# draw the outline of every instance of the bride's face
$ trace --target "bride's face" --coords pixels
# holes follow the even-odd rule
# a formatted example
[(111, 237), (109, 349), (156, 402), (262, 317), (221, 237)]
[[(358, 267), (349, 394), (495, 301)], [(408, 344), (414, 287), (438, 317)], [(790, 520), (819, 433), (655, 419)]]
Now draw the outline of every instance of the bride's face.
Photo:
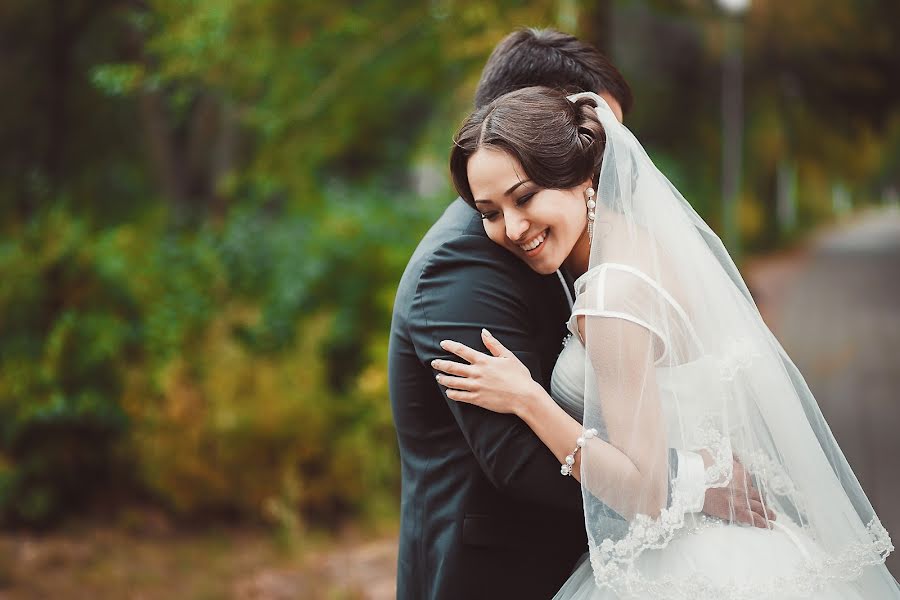
[(542, 274), (551, 274), (569, 260), (571, 254), (590, 247), (586, 229), (587, 223), (585, 191), (590, 185), (589, 180), (574, 188), (562, 190), (540, 188), (530, 181), (517, 160), (505, 152), (481, 147), (469, 160), (467, 166), (468, 182), (478, 210), (482, 214), (485, 231), (491, 240), (507, 249), (525, 262), (535, 271)]

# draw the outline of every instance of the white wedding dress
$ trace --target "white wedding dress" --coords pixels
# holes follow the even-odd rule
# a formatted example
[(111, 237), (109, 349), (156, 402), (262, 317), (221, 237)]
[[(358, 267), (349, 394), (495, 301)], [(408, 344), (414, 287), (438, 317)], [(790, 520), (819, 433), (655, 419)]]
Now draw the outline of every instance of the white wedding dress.
[[(866, 594), (866, 590), (891, 590), (890, 575), (870, 573), (867, 583), (858, 581), (866, 569), (874, 565), (883, 571), (882, 554), (893, 549), (887, 533), (876, 520), (869, 525), (872, 543), (847, 548), (841, 556), (830, 556), (820, 548), (816, 540), (785, 511), (766, 529), (732, 524), (698, 513), (686, 514), (662, 548), (648, 548), (637, 554), (627, 567), (641, 582), (633, 594), (604, 586), (598, 586), (596, 574), (609, 565), (593, 563), (587, 555), (555, 598), (562, 600), (605, 600), (631, 598), (653, 600), (664, 597), (690, 598), (791, 600), (801, 598), (868, 600), (872, 598), (897, 597), (897, 593), (887, 596)], [(753, 347), (737, 345), (721, 355), (700, 355), (685, 363), (657, 367), (656, 379), (662, 404), (668, 406), (677, 398), (678, 410), (666, 414), (667, 439), (676, 449), (691, 451), (679, 430), (679, 421), (702, 421), (693, 411), (701, 411), (708, 396), (723, 393), (708, 384), (712, 381), (727, 382), (755, 360)], [(568, 324), (571, 332), (555, 365), (551, 383), (553, 399), (578, 421), (583, 420), (587, 355), (576, 328), (575, 315), (584, 313), (583, 303), (576, 300), (575, 314)], [(600, 287), (611, 287), (616, 276), (640, 281), (646, 294), (657, 294), (678, 313), (684, 314), (676, 299), (648, 275), (629, 265), (606, 263), (589, 271), (576, 284), (576, 290), (588, 279), (604, 279)], [(618, 307), (606, 306), (605, 316), (597, 309), (589, 314), (638, 322), (641, 318)], [(776, 468), (744, 455), (743, 461), (751, 471)], [(665, 348), (681, 347), (684, 356), (691, 339), (664, 339)], [(672, 484), (672, 502), (678, 501), (681, 482), (676, 478)], [(687, 328), (669, 328), (687, 337)], [(603, 423), (599, 423), (599, 437), (605, 437)], [(611, 551), (617, 545), (609, 539), (605, 543)], [(785, 479), (779, 484), (790, 488), (791, 482)], [(651, 323), (640, 323), (646, 327), (656, 329)], [(599, 556), (603, 544), (594, 550)]]
[[(596, 187), (596, 203), (587, 201), (588, 219), (593, 222), (588, 269), (577, 281), (569, 329), (573, 335), (558, 359), (551, 383), (556, 400), (597, 436), (579, 438), (578, 462), (589, 554), (556, 597), (561, 600), (687, 600), (900, 599), (900, 590), (883, 562), (894, 548), (798, 370), (762, 320), (747, 287), (720, 240), (654, 164), (638, 141), (596, 93), (570, 95), (577, 116), (592, 107), (604, 132), (590, 142), (605, 144)], [(778, 516), (768, 529), (734, 525), (699, 514), (704, 493), (711, 488), (730, 488), (735, 457), (744, 465), (765, 506)], [(731, 515), (763, 509), (756, 499), (734, 493), (723, 495)], [(677, 474), (672, 475), (671, 448), (678, 458)], [(682, 456), (690, 456), (691, 469), (682, 469)], [(591, 138), (591, 126), (578, 133)], [(692, 476), (699, 461), (699, 479)]]

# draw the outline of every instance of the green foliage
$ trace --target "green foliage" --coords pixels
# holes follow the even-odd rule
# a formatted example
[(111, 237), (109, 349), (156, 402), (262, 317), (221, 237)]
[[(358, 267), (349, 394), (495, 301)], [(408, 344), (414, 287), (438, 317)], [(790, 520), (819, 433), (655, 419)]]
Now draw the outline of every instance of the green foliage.
[(139, 87), (144, 75), (144, 71), (139, 65), (129, 64), (110, 64), (95, 67), (91, 74), (93, 83), (98, 89), (111, 96), (122, 96), (126, 94), (135, 92)]
[[(322, 524), (349, 514), (382, 513), (396, 501), (398, 474), (384, 368), (393, 288), (405, 263), (407, 251), (434, 216), (434, 203), (368, 195), (361, 189), (343, 189), (334, 195), (332, 209), (319, 215), (274, 219), (256, 211), (237, 213), (217, 231), (198, 234), (186, 248), (195, 253), (192, 259), (178, 259), (187, 266), (208, 261), (197, 259), (213, 247), (221, 291), (206, 312), (211, 318), (191, 336), (182, 334), (191, 328), (174, 326), (177, 351), (159, 354), (153, 369), (132, 370), (124, 402), (135, 425), (133, 450), (142, 481), (175, 512), (194, 515), (211, 511), (261, 516), (283, 523), (292, 509)], [(192, 286), (215, 291), (203, 269), (184, 268), (191, 276), (166, 278), (165, 270), (148, 271), (150, 282), (166, 282), (159, 295), (146, 296), (147, 306), (183, 306)], [(173, 322), (193, 322), (163, 308), (151, 308), (149, 315), (165, 314)]]
[(6, 521), (46, 522), (96, 495), (115, 490), (148, 491), (174, 512), (185, 515), (232, 514), (281, 520), (285, 506), (320, 523), (381, 510), (396, 498), (398, 473), (383, 368), (394, 285), (405, 263), (406, 252), (434, 216), (434, 204), (407, 197), (387, 198), (354, 188), (340, 188), (329, 211), (276, 217), (259, 210), (238, 211), (220, 226), (207, 225), (196, 231), (173, 229), (152, 219), (140, 227), (124, 225), (97, 232), (62, 208), (36, 219), (19, 237), (0, 246), (0, 271), (7, 282), (0, 298), (3, 371), (0, 377), (0, 514)]
[[(194, 336), (175, 335), (177, 352), (160, 354), (154, 369), (132, 373), (124, 401), (135, 425), (133, 449), (143, 482), (168, 506), (185, 515), (218, 510), (283, 520), (285, 501), (316, 522), (330, 522), (347, 514), (364, 514), (396, 498), (398, 472), (383, 368), (393, 289), (405, 262), (405, 252), (434, 214), (429, 204), (367, 196), (362, 190), (345, 189), (348, 198), (335, 198), (335, 208), (319, 216), (299, 216), (276, 220), (256, 212), (238, 213), (218, 231), (198, 234), (187, 247), (195, 254), (188, 261), (181, 252), (178, 260), (186, 265), (215, 264), (219, 276), (210, 280), (203, 269), (183, 267), (190, 276), (166, 278), (164, 268), (149, 279), (167, 283), (148, 305), (186, 306), (191, 287), (223, 291), (203, 308), (210, 317)], [(199, 323), (157, 307), (149, 315), (165, 314), (174, 321)], [(215, 259), (198, 259), (214, 248)], [(173, 327), (181, 333), (190, 327)]]
[(122, 386), (121, 371), (130, 355), (136, 351), (139, 334), (138, 308), (115, 261), (115, 241), (103, 235), (95, 236), (82, 221), (72, 220), (64, 212), (52, 211), (32, 221), (19, 237), (0, 244), (0, 269), (5, 283), (0, 292), (0, 338), (4, 339), (0, 351), (0, 477), (0, 521), (44, 522), (88, 499), (98, 486), (106, 485), (116, 466), (114, 446), (126, 430), (128, 422), (118, 400)]

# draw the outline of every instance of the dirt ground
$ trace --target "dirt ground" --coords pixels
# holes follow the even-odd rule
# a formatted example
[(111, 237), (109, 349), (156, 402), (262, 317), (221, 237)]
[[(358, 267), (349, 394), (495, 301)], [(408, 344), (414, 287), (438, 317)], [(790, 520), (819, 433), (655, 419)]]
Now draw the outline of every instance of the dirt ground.
[(244, 527), (220, 527), (198, 531), (177, 530), (164, 517), (149, 510), (131, 514), (124, 525), (120, 517), (115, 524), (84, 520), (51, 533), (0, 533), (0, 600), (90, 599), (165, 600), (176, 599), (292, 600), (297, 599), (356, 600), (380, 600), (394, 597), (396, 535), (345, 534), (336, 540), (300, 540), (296, 549), (287, 551), (272, 534), (260, 529)]

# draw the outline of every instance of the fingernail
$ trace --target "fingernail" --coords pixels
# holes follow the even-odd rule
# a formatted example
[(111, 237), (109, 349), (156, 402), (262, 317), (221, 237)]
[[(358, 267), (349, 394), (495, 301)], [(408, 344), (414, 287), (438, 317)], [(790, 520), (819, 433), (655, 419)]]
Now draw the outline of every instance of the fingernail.
[(438, 374), (436, 375), (435, 376), (435, 380), (439, 382), (441, 377), (441, 376), (442, 375)]
[(437, 367), (437, 363), (438, 363), (437, 359), (430, 361), (431, 366), (435, 368)]
[(483, 335), (486, 335), (490, 337), (494, 337), (492, 335), (486, 328), (482, 328), (481, 332), (482, 332)]
[(447, 340), (442, 340), (440, 343), (440, 345), (442, 349), (446, 349)]

